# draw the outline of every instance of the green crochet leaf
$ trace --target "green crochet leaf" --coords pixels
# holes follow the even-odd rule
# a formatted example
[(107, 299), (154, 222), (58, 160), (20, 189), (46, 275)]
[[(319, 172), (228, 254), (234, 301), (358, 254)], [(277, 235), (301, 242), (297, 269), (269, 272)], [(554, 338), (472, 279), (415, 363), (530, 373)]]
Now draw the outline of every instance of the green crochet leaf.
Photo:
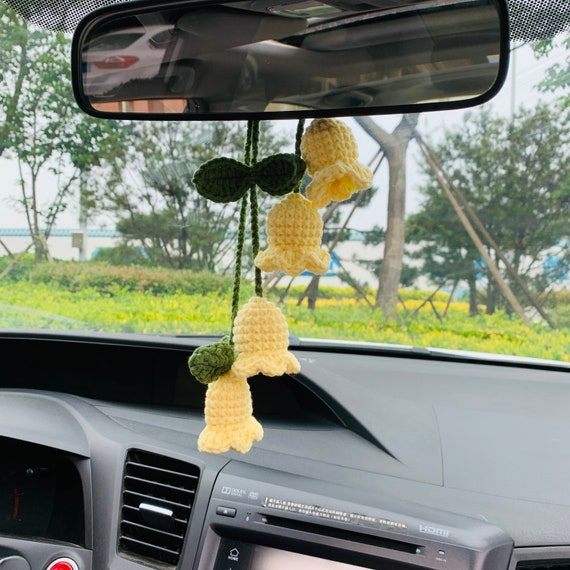
[(188, 363), (190, 373), (200, 382), (204, 384), (212, 383), (222, 375), (229, 371), (237, 357), (235, 349), (229, 342), (229, 338), (225, 337), (220, 341), (213, 344), (202, 346), (196, 349), (190, 357)]
[(245, 193), (252, 184), (250, 167), (234, 159), (222, 157), (210, 160), (200, 166), (194, 175), (193, 182), (198, 192), (204, 197), (212, 201), (219, 203), (227, 203), (237, 201), (242, 198)]
[(255, 180), (260, 189), (273, 196), (282, 196), (292, 191), (301, 180), (305, 171), (306, 167), (305, 163), (301, 157), (295, 154), (281, 153), (266, 158), (253, 166)]
[(281, 196), (289, 193), (295, 188), (302, 178), (306, 167), (302, 158), (294, 154), (281, 153), (269, 157), (250, 167), (234, 159), (222, 157), (213, 159), (201, 165), (195, 173), (193, 178), (193, 182), (198, 192), (206, 198), (218, 203), (226, 203), (238, 201), (252, 185), (257, 184), (260, 189), (273, 196)]

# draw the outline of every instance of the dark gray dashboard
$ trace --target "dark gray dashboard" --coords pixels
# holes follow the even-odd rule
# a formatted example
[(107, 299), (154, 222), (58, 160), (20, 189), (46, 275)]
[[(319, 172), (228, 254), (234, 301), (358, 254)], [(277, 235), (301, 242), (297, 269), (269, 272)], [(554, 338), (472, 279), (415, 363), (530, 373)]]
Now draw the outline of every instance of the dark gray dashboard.
[[(308, 568), (312, 559), (387, 570), (442, 569), (501, 569), (518, 562), (532, 569), (570, 561), (570, 493), (569, 489), (570, 391), (567, 371), (526, 366), (508, 366), (341, 349), (294, 348), (303, 368), (298, 377), (252, 379), (255, 413), (265, 427), (265, 437), (247, 456), (231, 453), (219, 456), (198, 453), (195, 442), (202, 427), (203, 387), (191, 379), (185, 363), (191, 350), (208, 340), (22, 332), (2, 334), (0, 344), (3, 365), (0, 375), (0, 449), (7, 460), (0, 466), (0, 558), (23, 556), (32, 568), (45, 569), (53, 559), (72, 558), (80, 568), (195, 568), (199, 570), (262, 570), (273, 559)], [(149, 491), (146, 487), (149, 472), (158, 475)], [(20, 522), (14, 515), (14, 500), (20, 501)], [(237, 561), (228, 557), (234, 549), (243, 553)], [(42, 475), (33, 482), (26, 476), (34, 470)]]

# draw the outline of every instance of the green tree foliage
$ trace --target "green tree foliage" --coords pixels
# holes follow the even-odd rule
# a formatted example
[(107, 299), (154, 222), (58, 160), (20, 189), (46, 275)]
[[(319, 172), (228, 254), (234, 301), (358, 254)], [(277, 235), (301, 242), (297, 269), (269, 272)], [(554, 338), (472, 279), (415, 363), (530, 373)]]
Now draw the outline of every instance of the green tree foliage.
[[(73, 98), (70, 77), (70, 39), (64, 36), (36, 29), (0, 3), (0, 48), (2, 55), (0, 63), (0, 155), (4, 153), (14, 158), (19, 170), (20, 195), (18, 201), (26, 216), (28, 227), (34, 242), (36, 261), (48, 257), (47, 240), (58, 217), (66, 208), (82, 174), (85, 188), (96, 177), (87, 178), (94, 168), (102, 168), (120, 155), (121, 130), (116, 124), (97, 121), (88, 117), (79, 111)], [(50, 178), (55, 192), (46, 192), (46, 178)]]
[(544, 40), (536, 43), (533, 48), (537, 57), (545, 57), (552, 53), (554, 49), (564, 50), (566, 55), (564, 62), (557, 62), (547, 69), (544, 78), (538, 85), (539, 90), (543, 92), (553, 92), (561, 95), (564, 99), (566, 107), (570, 107), (570, 34), (567, 34), (565, 38), (557, 40), (553, 39)]
[[(447, 132), (445, 142), (433, 149), (455, 185), (459, 188), (490, 234), (506, 255), (516, 271), (537, 289), (544, 291), (548, 286), (548, 273), (544, 269), (544, 261), (555, 254), (562, 264), (570, 264), (570, 118), (570, 109), (559, 106), (540, 105), (533, 110), (522, 110), (510, 120), (494, 116), (487, 110), (467, 114), (460, 128)], [(475, 285), (477, 275), (486, 271), (478, 253), (431, 172), (426, 168), (427, 181), (421, 190), (424, 196), (423, 208), (408, 219), (409, 240), (420, 245), (415, 255), (424, 261), (424, 270), (435, 282), (465, 280), (469, 283), (471, 294), (471, 311), (476, 312)], [(488, 312), (493, 313), (498, 293), (490, 278), (486, 299)]]
[[(133, 123), (132, 146), (125, 163), (121, 183), (106, 188), (99, 196), (100, 203), (114, 210), (119, 220), (117, 227), (129, 245), (142, 245), (150, 263), (179, 269), (212, 270), (222, 269), (224, 256), (232, 251), (233, 244), (227, 237), (233, 234), (240, 204), (215, 204), (198, 194), (192, 182), (193, 173), (202, 163), (215, 157), (224, 156), (242, 159), (245, 134), (245, 123), (213, 122), (187, 123), (165, 122), (161, 123)], [(260, 144), (260, 159), (281, 149), (286, 141), (281, 140), (267, 127), (263, 132)]]

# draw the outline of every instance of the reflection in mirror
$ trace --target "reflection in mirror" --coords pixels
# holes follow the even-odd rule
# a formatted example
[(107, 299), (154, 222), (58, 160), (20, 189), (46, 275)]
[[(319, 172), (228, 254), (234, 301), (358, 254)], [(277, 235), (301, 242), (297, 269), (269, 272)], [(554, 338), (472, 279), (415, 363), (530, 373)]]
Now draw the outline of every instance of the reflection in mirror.
[(81, 25), (74, 40), (76, 64), (76, 91), (82, 104), (98, 114), (157, 115), (162, 114), (217, 118), (232, 115), (245, 117), (249, 113), (310, 113), (347, 114), (389, 112), (406, 109), (421, 110), (424, 106), (475, 101), (496, 89), (504, 74), (506, 62), (501, 9), (495, 0), (428, 0), (421, 2), (386, 2), (379, 0), (303, 0), (269, 5), (267, 0), (257, 0), (205, 7), (186, 1), (154, 8), (113, 7)]

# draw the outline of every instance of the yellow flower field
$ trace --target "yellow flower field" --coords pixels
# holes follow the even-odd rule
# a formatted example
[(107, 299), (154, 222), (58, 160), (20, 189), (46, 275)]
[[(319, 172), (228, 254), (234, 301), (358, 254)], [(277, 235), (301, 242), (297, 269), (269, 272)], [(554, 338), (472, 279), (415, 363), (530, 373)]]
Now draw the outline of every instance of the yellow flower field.
[[(440, 322), (430, 305), (424, 305), (418, 313), (412, 314), (423, 302), (418, 292), (413, 298), (404, 298), (405, 308), (401, 305), (398, 321), (386, 321), (379, 311), (372, 311), (366, 303), (347, 296), (318, 299), (316, 312), (296, 305), (296, 297), (290, 296), (282, 306), (288, 321), (290, 332), (298, 336), (359, 341), (369, 341), (430, 347), (470, 350), (559, 360), (570, 362), (570, 329), (551, 330), (539, 324), (529, 329), (516, 319), (510, 319), (503, 313), (468, 318), (466, 303), (451, 302), (446, 318)], [(0, 327), (5, 328), (47, 328), (169, 334), (227, 334), (229, 325), (230, 302), (228, 293), (211, 293), (203, 296), (182, 294), (154, 295), (142, 292), (117, 292), (110, 294), (90, 289), (73, 292), (55, 289), (44, 283), (34, 284), (23, 281), (0, 285)], [(447, 302), (443, 294), (433, 302), (439, 314), (443, 314)], [(251, 291), (246, 290), (243, 296), (244, 301)]]

